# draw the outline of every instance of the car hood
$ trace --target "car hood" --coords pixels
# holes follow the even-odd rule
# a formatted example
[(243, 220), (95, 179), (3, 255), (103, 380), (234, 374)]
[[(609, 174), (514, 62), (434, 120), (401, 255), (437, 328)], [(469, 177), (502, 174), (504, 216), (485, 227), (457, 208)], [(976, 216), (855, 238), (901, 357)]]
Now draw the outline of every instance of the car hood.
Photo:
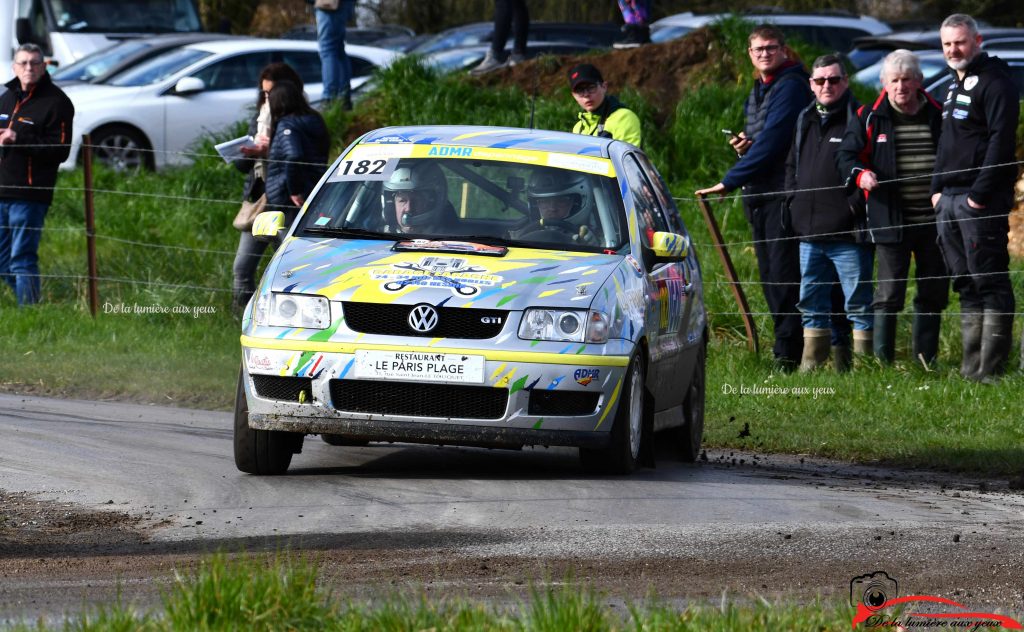
[(348, 301), (408, 304), (427, 303), (452, 307), (467, 306), (508, 310), (521, 310), (527, 307), (589, 307), (600, 294), (605, 302), (610, 298), (602, 287), (615, 270), (630, 268), (622, 255), (525, 248), (498, 248), (465, 242), (430, 242), (426, 244), (380, 240), (350, 240), (315, 238), (294, 238), (289, 240), (264, 279), (264, 291), (323, 295), (334, 301)]
[(89, 106), (98, 102), (107, 108), (114, 107), (110, 104), (132, 97), (144, 87), (120, 86), (114, 86), (99, 84), (77, 83), (63, 86), (63, 90), (71, 100), (77, 110), (85, 106)]

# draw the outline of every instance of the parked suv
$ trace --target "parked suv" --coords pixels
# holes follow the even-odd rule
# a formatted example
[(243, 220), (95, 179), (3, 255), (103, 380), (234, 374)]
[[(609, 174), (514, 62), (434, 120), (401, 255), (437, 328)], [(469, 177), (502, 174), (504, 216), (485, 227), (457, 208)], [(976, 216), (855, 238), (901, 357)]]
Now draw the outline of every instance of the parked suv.
[(772, 23), (778, 26), (788, 35), (798, 37), (804, 41), (821, 47), (838, 51), (846, 51), (850, 49), (854, 40), (859, 37), (889, 33), (893, 30), (886, 24), (872, 17), (841, 13), (790, 14), (782, 13), (733, 14), (725, 13), (698, 15), (689, 12), (666, 17), (651, 24), (651, 41), (662, 42), (682, 37), (691, 31), (727, 17), (735, 16), (757, 24)]

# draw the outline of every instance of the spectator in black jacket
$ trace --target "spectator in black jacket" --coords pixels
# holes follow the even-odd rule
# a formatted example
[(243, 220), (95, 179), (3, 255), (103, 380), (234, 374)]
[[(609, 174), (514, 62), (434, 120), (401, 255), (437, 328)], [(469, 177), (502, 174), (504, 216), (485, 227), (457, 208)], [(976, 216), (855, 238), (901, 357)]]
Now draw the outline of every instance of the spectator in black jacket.
[(911, 51), (901, 49), (890, 53), (884, 60), (881, 75), (882, 91), (872, 106), (861, 106), (856, 117), (851, 119), (837, 157), (838, 167), (850, 190), (862, 190), (865, 202), (868, 239), (875, 244), (878, 263), (876, 292), (874, 298), (874, 353), (882, 362), (889, 363), (894, 360), (897, 313), (903, 309), (911, 260), (915, 262), (917, 291), (915, 296), (912, 336), (913, 357), (931, 365), (937, 355), (942, 311), (948, 303), (949, 281), (937, 240), (935, 213), (930, 201), (930, 177), (934, 169), (935, 151), (941, 124), (941, 106), (922, 89), (923, 78), (918, 59)]
[(800, 63), (792, 59), (783, 34), (777, 26), (766, 24), (755, 28), (750, 35), (748, 51), (752, 64), (759, 74), (745, 105), (745, 130), (728, 141), (740, 158), (718, 184), (696, 191), (696, 195), (720, 195), (742, 187), (745, 214), (751, 225), (762, 288), (768, 307), (772, 314), (775, 338), (773, 350), (776, 361), (783, 370), (790, 370), (800, 365), (803, 342), (800, 317), (795, 308), (799, 297), (800, 271), (796, 243), (783, 228), (782, 215), (785, 162), (793, 137), (793, 131), (798, 114), (812, 99), (806, 72)]
[(870, 356), (873, 324), (871, 305), (872, 253), (870, 247), (857, 241), (857, 219), (835, 166), (835, 155), (856, 106), (848, 89), (848, 79), (839, 56), (825, 54), (814, 61), (810, 83), (816, 101), (802, 110), (797, 120), (794, 139), (786, 162), (787, 218), (794, 234), (799, 237), (799, 258), (801, 275), (799, 309), (802, 315), (803, 349), (800, 371), (808, 371), (820, 367), (827, 360), (830, 348), (832, 303), (831, 292), (833, 283), (839, 282), (844, 293), (846, 314), (853, 324), (853, 351)]
[(58, 166), (69, 157), (74, 107), (63, 91), (52, 83), (46, 69), (41, 49), (34, 44), (23, 44), (15, 52), (13, 67), (15, 78), (6, 84), (6, 90), (0, 97), (0, 274), (14, 292), (19, 306), (38, 303), (41, 288), (38, 263), (38, 252), (45, 216), (52, 201)]
[(286, 226), (290, 226), (297, 216), (300, 208), (326, 169), (330, 144), (330, 135), (322, 116), (308, 104), (300, 88), (291, 81), (277, 81), (271, 90), (269, 96), (272, 130), (266, 173), (267, 210), (284, 211), (286, 218)]
[(940, 246), (955, 289), (960, 295), (963, 353), (961, 375), (972, 380), (990, 382), (1005, 371), (1011, 344), (1015, 301), (1008, 271), (1008, 215), (1013, 203), (1013, 188), (1016, 177), (1015, 155), (1020, 96), (1010, 76), (1006, 62), (981, 51), (981, 39), (975, 21), (965, 14), (954, 14), (945, 19), (939, 31), (944, 54), (954, 79), (943, 105), (943, 120), (931, 189), (933, 206), (937, 214)]

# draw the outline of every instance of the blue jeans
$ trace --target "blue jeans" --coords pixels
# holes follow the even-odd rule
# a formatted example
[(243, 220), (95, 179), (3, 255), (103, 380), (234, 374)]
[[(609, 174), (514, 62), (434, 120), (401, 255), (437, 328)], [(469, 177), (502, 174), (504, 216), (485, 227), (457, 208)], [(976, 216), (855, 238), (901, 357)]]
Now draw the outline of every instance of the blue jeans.
[(833, 282), (840, 281), (845, 299), (845, 311), (855, 330), (873, 330), (872, 289), (873, 255), (870, 247), (850, 242), (809, 242), (801, 241), (799, 245), (800, 268), (801, 272), (800, 299), (797, 306), (802, 315), (803, 328), (829, 329), (831, 325), (830, 313), (832, 309), (831, 291)]
[(323, 95), (324, 100), (339, 99), (348, 99), (350, 95), (350, 84), (352, 73), (351, 62), (345, 51), (345, 36), (347, 23), (354, 13), (355, 0), (341, 0), (337, 11), (316, 10), (317, 40), (322, 67)]
[(38, 251), (45, 216), (49, 207), (48, 203), (7, 199), (0, 199), (0, 276), (14, 291), (19, 305), (26, 305), (38, 303), (40, 295), (40, 283), (38, 263)]

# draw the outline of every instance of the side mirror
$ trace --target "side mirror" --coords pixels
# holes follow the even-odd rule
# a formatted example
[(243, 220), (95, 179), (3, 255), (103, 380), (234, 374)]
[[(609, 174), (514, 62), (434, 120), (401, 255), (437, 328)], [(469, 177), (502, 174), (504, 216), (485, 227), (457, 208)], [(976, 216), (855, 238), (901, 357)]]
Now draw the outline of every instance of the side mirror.
[(280, 235), (287, 229), (285, 216), (283, 212), (274, 211), (260, 213), (256, 218), (253, 224), (252, 231), (252, 235), (256, 240), (266, 242), (274, 242), (278, 241)]
[(205, 84), (201, 79), (194, 77), (184, 77), (175, 84), (173, 91), (175, 94), (183, 96), (200, 92), (205, 90)]
[(651, 242), (651, 246), (642, 246), (642, 258), (647, 270), (651, 270), (657, 264), (683, 261), (688, 256), (689, 240), (686, 236), (674, 233), (658, 231), (654, 233)]

